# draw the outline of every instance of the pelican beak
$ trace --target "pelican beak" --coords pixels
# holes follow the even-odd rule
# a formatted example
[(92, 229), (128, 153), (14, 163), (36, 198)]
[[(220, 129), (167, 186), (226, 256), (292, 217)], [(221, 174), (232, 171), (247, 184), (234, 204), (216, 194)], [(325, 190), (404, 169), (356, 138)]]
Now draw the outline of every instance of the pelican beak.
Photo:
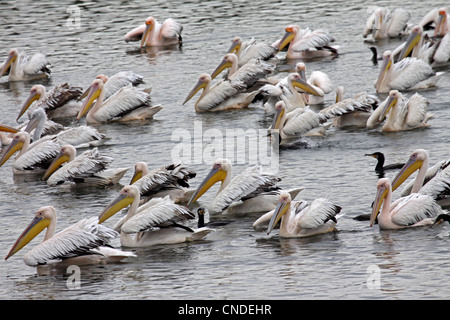
[(293, 86), (299, 88), (303, 91), (310, 94), (317, 96), (323, 96), (318, 92), (309, 84), (304, 80), (300, 78), (298, 78), (294, 80), (293, 79), (292, 84)]
[(199, 198), (213, 185), (217, 182), (220, 181), (224, 181), (226, 177), (227, 173), (224, 171), (218, 166), (214, 165), (210, 172), (208, 174), (198, 187), (195, 192), (191, 197), (187, 205), (189, 206), (193, 203)]
[(36, 128), (39, 123), (39, 120), (35, 117), (30, 120), (29, 121), (27, 125), (24, 130), (25, 131), (29, 133), (34, 129)]
[(445, 11), (444, 10), (440, 10), (439, 13), (439, 19), (436, 27), (434, 36), (436, 37), (442, 35), (444, 35), (444, 27), (447, 23), (447, 15)]
[(380, 123), (384, 118), (385, 118), (392, 107), (397, 103), (398, 99), (398, 98), (393, 96), (389, 96), (389, 97), (385, 105), (384, 106), (382, 113), (379, 118)]
[(145, 44), (149, 35), (151, 30), (152, 30), (153, 26), (153, 24), (151, 23), (147, 23), (146, 21), (146, 26), (143, 34), (141, 39), (140, 48), (146, 47), (145, 46)]
[(77, 121), (83, 116), (86, 114), (86, 113), (90, 108), (94, 102), (99, 96), (101, 92), (101, 91), (95, 84), (90, 87), (88, 95), (79, 112), (77, 116)]
[(229, 49), (227, 53), (233, 53), (237, 54), (237, 52), (239, 52), (241, 45), (238, 41), (232, 41), (232, 44)]
[(400, 170), (395, 178), (393, 179), (392, 184), (392, 191), (396, 190), (413, 172), (417, 170), (423, 165), (423, 161), (421, 160), (411, 159), (411, 156), (410, 158)]
[(293, 32), (292, 28), (287, 27), (285, 30), (286, 32), (283, 37), (278, 44), (278, 51), (280, 51), (290, 43), (293, 39), (295, 35)]
[(14, 61), (16, 60), (17, 56), (15, 55), (10, 54), (7, 59), (3, 65), (3, 66), (0, 72), (0, 76), (3, 76), (9, 68)]
[(31, 91), (28, 97), (23, 105), (21, 110), (16, 120), (17, 122), (19, 119), (31, 105), (33, 102), (41, 98), (41, 95), (34, 90), (31, 90)]
[(114, 199), (102, 212), (99, 216), (99, 224), (102, 223), (111, 217), (116, 213), (122, 209), (126, 207), (132, 203), (134, 199), (134, 197), (132, 197), (122, 191), (117, 198)]
[(277, 224), (281, 218), (287, 211), (289, 208), (290, 207), (286, 201), (280, 200), (277, 205), (277, 207), (276, 207), (269, 223), (267, 231), (267, 234), (271, 234), (270, 233)]
[(211, 75), (211, 78), (214, 79), (218, 75), (224, 70), (227, 68), (231, 68), (232, 64), (227, 59), (223, 59), (219, 66), (217, 67)]
[(206, 83), (204, 81), (200, 80), (197, 83), (188, 95), (184, 102), (181, 104), (183, 105), (189, 101), (199, 90), (206, 87)]
[(19, 132), (19, 130), (12, 127), (5, 125), (1, 125), (0, 123), (0, 131), (5, 132), (15, 133)]
[(409, 36), (406, 42), (401, 51), (398, 59), (399, 61), (407, 57), (420, 40), (421, 39), (421, 35), (416, 31), (412, 31)]
[(18, 139), (15, 136), (12, 141), (8, 148), (3, 155), (0, 160), (0, 167), (17, 151), (19, 151), (23, 146), (23, 142)]
[(274, 130), (279, 129), (280, 125), (280, 122), (285, 112), (285, 109), (281, 108), (277, 108), (276, 112), (273, 119), (271, 126), (271, 130)]
[(142, 171), (139, 170), (135, 170), (135, 171), (131, 180), (129, 184), (133, 184), (137, 181), (142, 178)]
[(8, 254), (5, 258), (5, 261), (20, 250), (39, 234), (43, 230), (50, 224), (50, 220), (46, 218), (35, 216), (31, 222), (16, 241)]
[(386, 73), (389, 69), (391, 66), (391, 59), (384, 57), (382, 65), (379, 72), (378, 78), (375, 84), (376, 91), (378, 92), (380, 89), (381, 84), (384, 78)]
[(42, 176), (42, 180), (45, 180), (55, 171), (64, 163), (69, 161), (69, 156), (61, 151), (58, 155), (52, 162), (45, 172), (43, 178)]
[(87, 97), (88, 94), (90, 90), (91, 86), (89, 86), (83, 93), (81, 96), (79, 96), (77, 100), (80, 101)]
[(388, 192), (388, 190), (383, 186), (379, 186), (377, 189), (376, 197), (372, 207), (372, 209), (370, 217), (370, 226), (372, 227), (379, 213), (380, 209), (385, 197), (387, 196)]

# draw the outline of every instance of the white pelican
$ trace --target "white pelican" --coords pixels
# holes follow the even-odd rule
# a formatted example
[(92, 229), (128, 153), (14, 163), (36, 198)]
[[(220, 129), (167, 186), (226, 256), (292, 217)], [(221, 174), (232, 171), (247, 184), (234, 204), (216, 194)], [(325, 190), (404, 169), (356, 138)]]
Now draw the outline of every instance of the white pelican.
[(128, 121), (150, 119), (155, 114), (161, 110), (162, 106), (158, 105), (152, 106), (150, 94), (131, 85), (123, 87), (108, 99), (104, 100), (105, 95), (104, 84), (101, 79), (95, 79), (92, 84), (88, 95), (77, 116), (78, 120), (87, 113), (86, 118), (87, 123), (101, 123), (115, 121), (119, 121), (123, 122)]
[(338, 215), (341, 210), (341, 207), (324, 198), (319, 198), (314, 200), (310, 203), (304, 200), (294, 201), (293, 203), (289, 193), (284, 192), (279, 195), (279, 199), (276, 208), (259, 218), (254, 224), (254, 228), (257, 229), (259, 225), (270, 219), (267, 229), (267, 234), (271, 234), (270, 233), (281, 219), (279, 236), (283, 238), (306, 237), (336, 231), (335, 227), (338, 220), (342, 215)]
[(45, 87), (41, 85), (36, 85), (31, 88), (29, 95), (24, 103), (20, 112), (16, 120), (18, 120), (33, 104), (33, 108), (29, 110), (29, 115), (38, 108), (42, 108), (46, 112), (49, 119), (58, 119), (76, 116), (82, 104), (76, 100), (82, 95), (82, 88), (70, 86), (67, 82), (58, 86), (54, 87), (51, 91), (47, 92)]
[(5, 125), (0, 124), (0, 148), (8, 145), (12, 142), (12, 137), (9, 137), (5, 132), (11, 133), (15, 133), (19, 132), (19, 130), (15, 128)]
[[(47, 181), (48, 186), (54, 186), (66, 183), (77, 186), (81, 185), (86, 186), (107, 186), (117, 184), (129, 168), (108, 168), (114, 158), (99, 154), (97, 148), (90, 149), (77, 156), (77, 152), (75, 147), (71, 145), (63, 145), (59, 153), (46, 170), (42, 179)], [(66, 164), (61, 167), (65, 162)]]
[(414, 193), (424, 194), (430, 196), (440, 204), (447, 206), (446, 202), (450, 196), (450, 159), (439, 162), (429, 168), (429, 156), (427, 151), (423, 149), (417, 149), (413, 151), (408, 160), (393, 180), (392, 185), (393, 190), (397, 189), (414, 171), (419, 170), (416, 178), (407, 185), (402, 192), (402, 196)]
[(42, 78), (46, 78), (51, 73), (49, 67), (50, 64), (45, 56), (41, 53), (36, 53), (30, 58), (26, 56), (25, 52), (20, 52), (15, 48), (10, 50), (7, 60), (4, 62), (0, 71), (0, 77), (4, 75), (9, 68), (9, 72), (8, 81), (18, 81), (33, 80)]
[(268, 59), (274, 58), (278, 50), (277, 48), (264, 42), (258, 42), (253, 38), (248, 41), (243, 41), (240, 37), (236, 37), (232, 40), (232, 44), (227, 53), (235, 53), (238, 58), (238, 66), (240, 67), (244, 65), (248, 62), (253, 59), (270, 60)]
[(37, 245), (23, 256), (23, 260), (27, 266), (34, 266), (51, 265), (55, 267), (67, 267), (71, 265), (92, 265), (118, 262), (128, 257), (135, 257), (135, 254), (116, 249), (109, 246), (110, 241), (118, 236), (117, 232), (102, 225), (98, 225), (98, 218), (94, 217), (87, 219), (83, 219), (63, 230), (54, 234), (57, 222), (56, 209), (52, 206), (46, 206), (39, 209), (34, 218), (17, 240), (5, 258), (6, 260), (19, 251), (47, 227), (47, 229), (42, 243)]
[(333, 89), (333, 84), (331, 80), (327, 74), (321, 71), (313, 71), (307, 79), (306, 75), (306, 65), (302, 62), (297, 63), (295, 68), (303, 80), (308, 82), (320, 95), (306, 95), (306, 100), (305, 104), (313, 105), (318, 104), (324, 104), (324, 95), (330, 93)]
[(178, 44), (182, 42), (182, 37), (181, 35), (183, 28), (178, 22), (171, 18), (166, 19), (163, 23), (158, 22), (154, 17), (149, 17), (145, 20), (145, 24), (135, 28), (126, 34), (124, 39), (126, 42), (133, 41), (140, 41), (140, 47), (150, 47), (170, 45)]
[(365, 39), (368, 35), (372, 35), (372, 39), (375, 40), (400, 37), (406, 34), (408, 26), (408, 22), (410, 18), (410, 13), (404, 9), (400, 8), (397, 8), (392, 11), (386, 7), (376, 7), (372, 12), (372, 13), (366, 21), (366, 25), (363, 32), (363, 36)]
[(140, 193), (138, 188), (132, 184), (122, 189), (119, 196), (110, 203), (102, 212), (99, 217), (99, 223), (102, 223), (123, 208), (130, 206), (127, 215), (120, 220), (114, 227), (114, 229), (120, 231), (120, 237), (121, 245), (125, 247), (147, 247), (160, 244), (171, 244), (201, 240), (213, 230), (206, 227), (196, 229), (179, 223), (194, 220), (195, 214), (190, 211), (186, 207), (175, 204), (167, 195), (165, 198), (154, 198), (140, 207)]
[(387, 93), (391, 90), (405, 90), (422, 89), (436, 86), (436, 84), (443, 72), (434, 72), (431, 66), (423, 60), (415, 58), (405, 58), (394, 64), (391, 51), (386, 51), (383, 56), (383, 62), (379, 72), (378, 78), (374, 85), (375, 88), (378, 93)]
[(287, 59), (296, 59), (331, 56), (338, 54), (337, 47), (332, 47), (330, 44), (336, 40), (324, 30), (312, 30), (308, 28), (302, 29), (297, 25), (291, 25), (285, 28), (285, 34), (281, 40), (276, 45), (279, 50), (281, 50), (289, 44), (286, 56)]
[(420, 94), (416, 93), (408, 99), (396, 90), (391, 90), (388, 97), (386, 99), (380, 106), (382, 109), (382, 113), (380, 117), (380, 121), (386, 117), (386, 121), (382, 127), (382, 131), (401, 131), (412, 130), (418, 128), (429, 127), (428, 120), (432, 118), (434, 115), (427, 112), (428, 111), (429, 101)]
[(438, 9), (437, 8), (433, 9), (426, 14), (422, 19), (419, 24), (422, 28), (427, 29), (430, 27), (434, 28), (434, 37), (443, 37), (449, 32), (450, 28), (450, 17), (445, 7), (443, 7)]
[[(282, 179), (272, 174), (262, 172), (261, 167), (257, 165), (249, 167), (239, 174), (232, 178), (232, 165), (229, 159), (217, 159), (214, 163), (212, 168), (208, 174), (197, 188), (188, 203), (189, 206), (200, 198), (212, 185), (221, 180), (221, 184), (209, 208), (209, 212), (216, 213), (220, 212), (224, 214), (233, 213), (241, 213), (262, 212), (270, 210), (275, 207), (280, 189), (276, 184)], [(290, 190), (294, 198), (301, 189), (300, 189)]]
[(267, 101), (264, 104), (265, 113), (272, 114), (275, 110), (275, 104), (280, 100), (284, 102), (288, 112), (292, 111), (298, 108), (304, 108), (306, 105), (306, 101), (302, 95), (306, 93), (317, 96), (321, 96), (321, 92), (317, 91), (315, 87), (314, 87), (305, 80), (297, 73), (291, 73), (274, 85), (270, 84), (267, 84), (260, 88), (259, 92), (263, 95), (267, 97)]
[(354, 126), (361, 127), (366, 126), (368, 120), (372, 114), (373, 110), (377, 108), (378, 104), (378, 100), (376, 96), (370, 95), (366, 93), (360, 93), (351, 98), (343, 99), (344, 89), (342, 86), (338, 86), (336, 90), (336, 103), (329, 106), (320, 111), (319, 113), (325, 115), (330, 118), (333, 118), (333, 126), (338, 127), (343, 127)]
[[(130, 85), (137, 86), (140, 84), (144, 83), (143, 76), (138, 74), (131, 71), (120, 71), (110, 77), (104, 74), (100, 74), (94, 79), (101, 79), (104, 84), (105, 95), (104, 100), (106, 100), (111, 96), (118, 91), (123, 87)], [(85, 98), (89, 92), (90, 86), (79, 98), (80, 101)], [(147, 92), (151, 89), (146, 89)]]
[(183, 105), (189, 101), (199, 90), (204, 89), (195, 104), (195, 108), (196, 112), (215, 111), (220, 111), (232, 109), (241, 109), (249, 106), (259, 92), (258, 90), (248, 92), (244, 92), (247, 86), (241, 81), (220, 81), (213, 85), (211, 85), (211, 76), (207, 74), (202, 74), (199, 79), (182, 104)]
[(384, 174), (384, 171), (401, 169), (403, 167), (404, 163), (397, 163), (386, 165), (384, 165), (385, 161), (385, 157), (383, 153), (379, 152), (375, 152), (370, 154), (365, 154), (365, 156), (369, 156), (374, 158), (377, 159), (377, 163), (375, 167), (375, 172), (378, 174)]
[[(372, 226), (378, 217), (378, 224), (380, 229), (399, 229), (409, 227), (415, 227), (433, 224), (435, 217), (443, 212), (441, 208), (431, 196), (415, 193), (399, 199), (391, 203), (392, 199), (392, 187), (389, 178), (380, 178), (377, 184), (377, 191), (375, 200), (373, 204), (370, 219), (370, 226)], [(380, 213), (380, 207), (383, 206)]]
[(437, 67), (444, 66), (450, 63), (450, 33), (448, 33), (442, 38), (438, 40), (432, 40), (423, 34), (423, 28), (417, 25), (413, 27), (407, 40), (402, 46), (402, 50), (400, 53), (398, 60), (400, 60), (408, 56), (414, 57), (425, 61), (433, 67)]
[(135, 164), (135, 170), (132, 178), (130, 184), (137, 186), (140, 191), (141, 200), (141, 204), (146, 202), (155, 197), (161, 198), (167, 195), (176, 203), (181, 203), (189, 201), (191, 191), (189, 189), (189, 180), (195, 177), (196, 173), (187, 167), (180, 164), (172, 164), (149, 171), (148, 166), (145, 162), (139, 162)]
[(233, 53), (227, 53), (224, 57), (219, 66), (215, 69), (211, 75), (212, 80), (219, 75), (223, 71), (229, 67), (229, 70), (226, 79), (230, 81), (235, 81), (244, 83), (247, 89), (251, 88), (257, 81), (264, 78), (273, 72), (276, 66), (264, 62), (259, 59), (255, 59), (251, 60), (244, 65), (239, 68), (238, 65), (238, 57)]
[(275, 106), (276, 112), (269, 130), (272, 134), (274, 130), (278, 130), (279, 137), (281, 140), (297, 138), (306, 134), (311, 130), (319, 127), (330, 119), (326, 115), (315, 112), (308, 107), (295, 109), (289, 112), (287, 110), (286, 105), (283, 101), (279, 101)]

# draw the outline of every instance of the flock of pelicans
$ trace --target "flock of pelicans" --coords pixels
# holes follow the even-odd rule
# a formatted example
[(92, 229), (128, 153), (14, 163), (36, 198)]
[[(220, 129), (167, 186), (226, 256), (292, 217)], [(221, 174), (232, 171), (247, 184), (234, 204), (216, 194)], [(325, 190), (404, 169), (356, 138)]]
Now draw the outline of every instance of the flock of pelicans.
[[(303, 29), (295, 25), (286, 27), (284, 37), (271, 44), (236, 37), (220, 64), (212, 74), (203, 74), (185, 99), (184, 104), (202, 91), (194, 105), (197, 113), (244, 108), (259, 98), (267, 113), (274, 116), (269, 131), (283, 141), (311, 134), (323, 134), (329, 126), (364, 126), (370, 129), (380, 127), (384, 131), (400, 131), (424, 127), (432, 116), (427, 111), (429, 102), (417, 92), (408, 99), (400, 92), (435, 86), (442, 74), (433, 70), (450, 62), (450, 18), (445, 8), (434, 9), (415, 26), (408, 25), (409, 13), (403, 9), (376, 8), (368, 19), (362, 35), (374, 40), (407, 36), (407, 40), (398, 47), (383, 54), (379, 74), (374, 84), (377, 93), (389, 93), (381, 104), (375, 96), (363, 93), (344, 100), (342, 87), (337, 88), (336, 103), (316, 112), (309, 106), (323, 104), (324, 96), (334, 88), (326, 73), (314, 70), (307, 79), (305, 63), (297, 63), (295, 72), (283, 77), (274, 74), (277, 54), (284, 49), (287, 60), (338, 55), (339, 47), (333, 46), (334, 38), (324, 31)], [(46, 228), (44, 240), (23, 256), (24, 262), (31, 266), (61, 266), (105, 263), (124, 260), (135, 253), (111, 247), (109, 241), (120, 235), (121, 246), (127, 248), (144, 247), (203, 239), (214, 229), (204, 223), (205, 209), (201, 208), (195, 213), (189, 208), (219, 180), (220, 186), (208, 209), (210, 213), (236, 213), (267, 212), (254, 222), (255, 230), (267, 230), (268, 235), (277, 226), (280, 237), (303, 237), (334, 231), (342, 214), (340, 206), (325, 198), (319, 198), (312, 201), (295, 200), (302, 187), (284, 191), (277, 185), (281, 178), (262, 171), (259, 166), (252, 166), (233, 177), (232, 164), (228, 159), (218, 159), (202, 182), (194, 190), (188, 185), (197, 174), (182, 164), (172, 164), (151, 170), (142, 162), (136, 163), (133, 178), (98, 216), (83, 219), (55, 235), (57, 211), (51, 205), (40, 208), (32, 221), (13, 245), (5, 260), (15, 254)], [(129, 168), (109, 168), (113, 158), (101, 154), (98, 148), (109, 138), (88, 125), (116, 121), (128, 121), (151, 118), (163, 107), (151, 104), (150, 89), (140, 89), (143, 77), (127, 70), (111, 76), (98, 75), (87, 90), (64, 83), (47, 92), (43, 85), (34, 85), (18, 114), (17, 121), (26, 114), (29, 119), (17, 127), (0, 125), (0, 138), (5, 150), (0, 159), (1, 167), (16, 153), (12, 166), (13, 174), (38, 174), (49, 186), (70, 185), (104, 186), (117, 184)], [(360, 218), (378, 224), (381, 229), (396, 229), (426, 225), (449, 220), (444, 210), (450, 191), (450, 158), (431, 166), (427, 150), (419, 149), (413, 152), (405, 163), (392, 167), (399, 170), (393, 181), (384, 177), (378, 181), (376, 195), (371, 214)], [(182, 26), (172, 18), (161, 23), (150, 17), (140, 26), (126, 34), (125, 41), (140, 41), (140, 47), (176, 45), (182, 41)], [(8, 75), (8, 81), (33, 80), (49, 76), (48, 61), (42, 53), (30, 57), (13, 48), (0, 69), (0, 76)], [(392, 203), (392, 193), (416, 170), (418, 175), (404, 190), (401, 197)], [(70, 117), (78, 119), (86, 117), (86, 125), (64, 127), (56, 120)], [(111, 229), (102, 224), (125, 207), (129, 212)], [(378, 159), (377, 172), (381, 173), (391, 168), (385, 165), (382, 153), (369, 154)], [(226, 70), (223, 79), (212, 80)], [(88, 148), (82, 154), (76, 153), (80, 148)], [(192, 221), (197, 218), (199, 223), (193, 228)], [(379, 60), (375, 49), (374, 61)]]

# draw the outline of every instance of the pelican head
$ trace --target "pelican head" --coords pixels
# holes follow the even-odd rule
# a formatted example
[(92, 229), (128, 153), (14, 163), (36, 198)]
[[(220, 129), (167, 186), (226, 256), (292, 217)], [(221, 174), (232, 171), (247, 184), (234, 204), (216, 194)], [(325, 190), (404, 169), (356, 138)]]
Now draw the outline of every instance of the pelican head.
[[(99, 74), (95, 79), (99, 79), (103, 81), (104, 85), (109, 79), (109, 77), (103, 74)], [(88, 94), (91, 87), (89, 85), (89, 88), (85, 90), (83, 94), (77, 99), (79, 100), (83, 100)]]
[(424, 164), (428, 165), (428, 152), (423, 149), (417, 149), (413, 151), (408, 160), (400, 170), (392, 182), (392, 189), (393, 191), (397, 189), (409, 176), (417, 170), (421, 168)]
[(93, 104), (95, 100), (99, 97), (103, 89), (104, 85), (103, 80), (101, 79), (95, 79), (90, 87), (87, 97), (80, 110), (77, 116), (77, 121), (83, 116), (84, 116)]
[(22, 149), (26, 144), (29, 145), (30, 141), (30, 137), (28, 133), (26, 132), (19, 132), (15, 134), (14, 133), (13, 139), (8, 148), (0, 159), (0, 166), (1, 166), (16, 152)]
[(63, 146), (62, 146), (60, 151), (56, 158), (55, 158), (45, 172), (43, 178), (42, 176), (42, 180), (46, 180), (50, 175), (60, 167), (63, 163), (72, 161), (75, 158), (76, 154), (76, 150), (74, 146), (70, 145), (65, 145)]
[(156, 22), (155, 18), (151, 17), (148, 17), (145, 21), (145, 29), (141, 39), (140, 48), (144, 47), (147, 40), (156, 23)]
[(295, 69), (298, 74), (299, 74), (302, 79), (306, 81), (306, 66), (303, 62), (299, 62), (298, 64), (297, 62)]
[(17, 49), (14, 48), (9, 51), (9, 52), (7, 60), (5, 61), (1, 70), (0, 71), (0, 76), (3, 76), (10, 67), (15, 60), (16, 62), (17, 56), (18, 58), (19, 53)]
[(45, 87), (41, 85), (36, 85), (32, 87), (28, 96), (22, 107), (22, 108), (16, 120), (17, 121), (33, 103), (34, 101), (39, 100), (45, 97), (46, 91)]
[(188, 203), (188, 207), (190, 205), (203, 195), (212, 185), (219, 181), (223, 182), (229, 174), (231, 175), (232, 165), (229, 159), (219, 159), (214, 162), (211, 170), (201, 183), (197, 188), (195, 192), (190, 199)]
[(223, 59), (219, 65), (214, 71), (211, 75), (212, 80), (224, 70), (227, 68), (231, 68), (233, 65), (237, 65), (238, 59), (238, 57), (233, 53), (229, 53), (225, 55)]
[(388, 178), (382, 178), (378, 180), (377, 187), (377, 191), (376, 196), (374, 202), (372, 206), (372, 209), (370, 217), (370, 226), (373, 226), (380, 211), (381, 205), (382, 205), (384, 200), (390, 191), (392, 191), (391, 184)]
[(119, 195), (104, 209), (99, 216), (99, 223), (104, 222), (116, 213), (129, 205), (133, 202), (135, 198), (140, 196), (140, 192), (138, 188), (134, 185), (130, 185), (125, 187), (121, 190)]
[(391, 67), (392, 65), (392, 52), (388, 50), (384, 52), (383, 56), (383, 60), (379, 73), (378, 78), (375, 84), (375, 88), (377, 92), (379, 91), (382, 83), (385, 78), (387, 73)]
[(278, 50), (280, 51), (285, 47), (294, 39), (300, 28), (299, 26), (295, 25), (290, 25), (285, 28), (285, 33), (283, 37), (280, 41), (278, 45)]
[(300, 89), (301, 91), (317, 96), (323, 96), (323, 94), (320, 94), (314, 87), (309, 84), (297, 73), (291, 73), (288, 77), (288, 81), (295, 87)]
[(137, 162), (135, 165), (135, 170), (132, 178), (129, 184), (133, 184), (140, 179), (145, 175), (148, 173), (148, 167), (146, 163), (144, 162)]
[[(39, 234), (46, 228), (48, 228), (51, 222), (56, 223), (56, 211), (54, 207), (50, 206), (46, 206), (39, 209), (31, 222), (28, 226), (22, 233), (16, 241), (11, 249), (5, 259), (6, 260), (20, 250)], [(43, 239), (46, 240), (47, 236)]]
[(392, 107), (396, 105), (399, 101), (401, 101), (403, 96), (402, 95), (398, 90), (391, 90), (389, 93), (389, 95), (385, 104), (384, 105), (382, 112), (379, 118), (380, 123), (386, 116)]
[(232, 40), (232, 44), (228, 51), (228, 53), (233, 53), (238, 54), (241, 48), (242, 44), (242, 39), (240, 37), (236, 37)]
[(290, 208), (291, 204), (291, 198), (290, 194), (286, 192), (282, 192), (279, 197), (279, 200), (272, 216), (268, 226), (267, 233), (267, 234), (271, 234), (270, 233), (280, 220), (284, 214), (286, 214)]
[(191, 99), (200, 89), (204, 89), (210, 84), (211, 80), (211, 76), (208, 75), (208, 74), (204, 74), (200, 76), (198, 82), (190, 92), (185, 100), (182, 104), (183, 105)]
[(435, 37), (438, 36), (444, 36), (449, 32), (448, 27), (448, 22), (447, 9), (443, 7), (444, 8), (440, 8), (438, 12), (438, 21), (437, 25), (435, 29)]
[(271, 130), (278, 130), (282, 129), (282, 120), (286, 112), (286, 105), (284, 101), (278, 101), (275, 106), (275, 113), (271, 126)]
[(412, 29), (408, 38), (403, 47), (398, 59), (399, 61), (407, 57), (418, 44), (420, 41), (422, 37), (423, 31), (422, 27), (418, 25), (417, 25), (412, 28)]

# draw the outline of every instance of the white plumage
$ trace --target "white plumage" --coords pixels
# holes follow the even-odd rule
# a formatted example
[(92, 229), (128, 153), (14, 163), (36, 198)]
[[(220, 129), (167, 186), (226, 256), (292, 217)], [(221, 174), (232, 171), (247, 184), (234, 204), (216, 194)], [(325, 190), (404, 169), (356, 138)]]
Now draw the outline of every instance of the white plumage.
[(180, 23), (171, 18), (166, 19), (163, 23), (158, 22), (154, 17), (149, 17), (145, 20), (145, 24), (135, 28), (126, 34), (124, 39), (126, 42), (133, 41), (140, 41), (140, 46), (141, 48), (145, 46), (149, 47), (169, 45), (177, 44), (182, 42), (182, 37), (181, 35), (183, 28)]
[(24, 51), (20, 51), (14, 48), (10, 50), (7, 60), (3, 64), (0, 71), (0, 76), (2, 76), (9, 70), (8, 81), (22, 81), (33, 80), (42, 78), (46, 78), (50, 73), (50, 69), (48, 68), (50, 64), (44, 54), (40, 53), (34, 54), (31, 58), (27, 56)]
[(230, 53), (235, 53), (238, 58), (238, 66), (240, 67), (244, 65), (251, 60), (256, 59), (265, 60), (269, 60), (270, 58), (274, 58), (278, 50), (277, 48), (264, 42), (259, 42), (252, 38), (247, 41), (242, 41), (242, 37), (236, 37), (232, 40), (232, 44), (228, 51)]
[(401, 8), (397, 8), (392, 11), (392, 10), (386, 7), (375, 7), (371, 14), (367, 19), (363, 34), (364, 39), (371, 34), (372, 40), (377, 40), (391, 38), (396, 38), (401, 36), (407, 33), (408, 26), (408, 22), (410, 18), (410, 13), (406, 10)]

